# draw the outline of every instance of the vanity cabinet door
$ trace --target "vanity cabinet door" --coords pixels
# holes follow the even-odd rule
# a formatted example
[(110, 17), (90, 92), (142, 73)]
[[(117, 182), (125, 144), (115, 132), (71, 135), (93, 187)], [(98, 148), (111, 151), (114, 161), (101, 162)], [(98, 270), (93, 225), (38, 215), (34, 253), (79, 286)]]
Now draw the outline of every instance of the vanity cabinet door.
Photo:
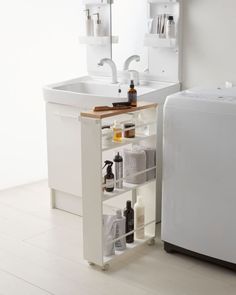
[(51, 103), (46, 103), (47, 130), (48, 162), (48, 167), (49, 187), (53, 189), (71, 194), (75, 196), (82, 196), (81, 165), (81, 135), (80, 110), (79, 108)]

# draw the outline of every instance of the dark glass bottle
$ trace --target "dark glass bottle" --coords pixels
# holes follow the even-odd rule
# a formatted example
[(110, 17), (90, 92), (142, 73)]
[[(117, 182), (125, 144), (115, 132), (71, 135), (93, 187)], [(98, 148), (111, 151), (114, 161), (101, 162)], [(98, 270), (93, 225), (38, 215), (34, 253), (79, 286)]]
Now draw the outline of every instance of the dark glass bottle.
[(137, 92), (135, 88), (134, 87), (134, 82), (135, 81), (131, 80), (130, 88), (128, 92), (128, 101), (132, 107), (137, 107)]
[(104, 175), (105, 190), (108, 192), (113, 192), (114, 190), (114, 175), (112, 171), (112, 168), (113, 162), (109, 161), (105, 161), (105, 164), (103, 168), (105, 168), (107, 165), (107, 172), (105, 176)]
[[(134, 230), (134, 211), (132, 207), (131, 206), (131, 201), (128, 200), (126, 205), (126, 209), (124, 211), (124, 215), (126, 218), (126, 233), (128, 233)], [(130, 234), (131, 235), (126, 236), (126, 242), (129, 243), (133, 243), (134, 241), (134, 233)]]

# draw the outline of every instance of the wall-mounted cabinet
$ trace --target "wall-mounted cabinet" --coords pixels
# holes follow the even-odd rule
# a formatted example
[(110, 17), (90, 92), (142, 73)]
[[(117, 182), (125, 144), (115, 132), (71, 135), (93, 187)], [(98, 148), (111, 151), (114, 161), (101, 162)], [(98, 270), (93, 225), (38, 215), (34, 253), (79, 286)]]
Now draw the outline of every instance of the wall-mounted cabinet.
[[(135, 55), (140, 55), (140, 62), (136, 63), (132, 63), (132, 68), (142, 74), (145, 70), (145, 77), (150, 77), (155, 80), (167, 82), (180, 82), (181, 78), (179, 73), (181, 72), (180, 66), (181, 42), (181, 18), (182, 0), (128, 0), (116, 0), (112, 6), (112, 30), (113, 34), (119, 36), (119, 41), (117, 45), (112, 46), (112, 57), (119, 69), (123, 68), (124, 62), (128, 56)], [(172, 18), (174, 25), (170, 26), (170, 18)], [(132, 11), (132, 19), (130, 16), (130, 11)]]
[[(152, 0), (148, 0), (149, 8), (148, 12), (149, 18), (149, 34), (145, 35), (145, 39), (144, 42), (145, 46), (153, 47), (168, 48), (172, 48), (178, 46), (179, 31), (180, 27), (179, 28), (180, 8), (180, 2), (175, 0), (175, 1), (168, 0), (164, 1)], [(172, 23), (170, 24), (169, 18), (173, 19)]]
[(176, 38), (160, 38), (159, 35), (155, 34), (146, 34), (145, 37), (144, 42), (144, 46), (150, 47), (165, 48), (175, 48), (177, 45)]
[[(87, 66), (89, 75), (103, 75), (104, 71), (102, 68), (97, 66), (99, 61), (104, 58), (112, 58), (112, 44), (118, 42), (118, 37), (112, 36), (111, 25), (111, 6), (113, 2), (112, 0), (83, 0), (84, 8), (84, 26), (80, 32), (79, 43), (87, 45)], [(89, 16), (89, 22), (87, 21)]]
[(181, 59), (181, 32), (182, 0), (147, 0), (148, 6), (148, 27), (149, 33), (144, 36), (144, 45), (148, 47), (149, 65), (149, 70), (150, 74), (154, 75), (158, 80), (170, 82), (181, 82), (181, 67), (180, 63)]
[(112, 43), (118, 43), (118, 36), (111, 36), (113, 37), (107, 36), (80, 36), (79, 39), (79, 43), (82, 44), (90, 45), (95, 46), (109, 46), (111, 42)]

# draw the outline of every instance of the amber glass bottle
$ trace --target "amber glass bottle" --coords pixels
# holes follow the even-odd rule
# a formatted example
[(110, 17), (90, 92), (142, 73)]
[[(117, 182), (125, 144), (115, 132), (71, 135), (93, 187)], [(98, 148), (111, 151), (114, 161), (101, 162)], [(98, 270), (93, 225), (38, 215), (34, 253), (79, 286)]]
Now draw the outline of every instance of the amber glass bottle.
[(137, 92), (135, 88), (134, 87), (134, 82), (135, 81), (131, 80), (130, 88), (128, 92), (128, 101), (132, 107), (137, 107)]

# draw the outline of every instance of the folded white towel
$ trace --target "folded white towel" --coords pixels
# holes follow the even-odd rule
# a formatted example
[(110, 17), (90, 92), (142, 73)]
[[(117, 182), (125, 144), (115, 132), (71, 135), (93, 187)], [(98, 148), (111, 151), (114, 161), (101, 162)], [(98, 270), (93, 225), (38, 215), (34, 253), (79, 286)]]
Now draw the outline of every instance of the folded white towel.
[[(148, 169), (156, 166), (156, 149), (147, 147), (143, 147), (144, 152), (145, 150), (146, 156), (146, 169)], [(156, 169), (153, 169), (153, 170), (146, 172), (146, 181), (151, 180), (156, 178)]]
[(131, 176), (134, 174), (142, 171), (146, 169), (146, 152), (138, 147), (134, 147), (132, 150), (126, 149), (124, 151), (124, 172), (125, 182), (135, 184), (140, 184), (145, 182), (146, 180), (146, 172), (136, 176)]

